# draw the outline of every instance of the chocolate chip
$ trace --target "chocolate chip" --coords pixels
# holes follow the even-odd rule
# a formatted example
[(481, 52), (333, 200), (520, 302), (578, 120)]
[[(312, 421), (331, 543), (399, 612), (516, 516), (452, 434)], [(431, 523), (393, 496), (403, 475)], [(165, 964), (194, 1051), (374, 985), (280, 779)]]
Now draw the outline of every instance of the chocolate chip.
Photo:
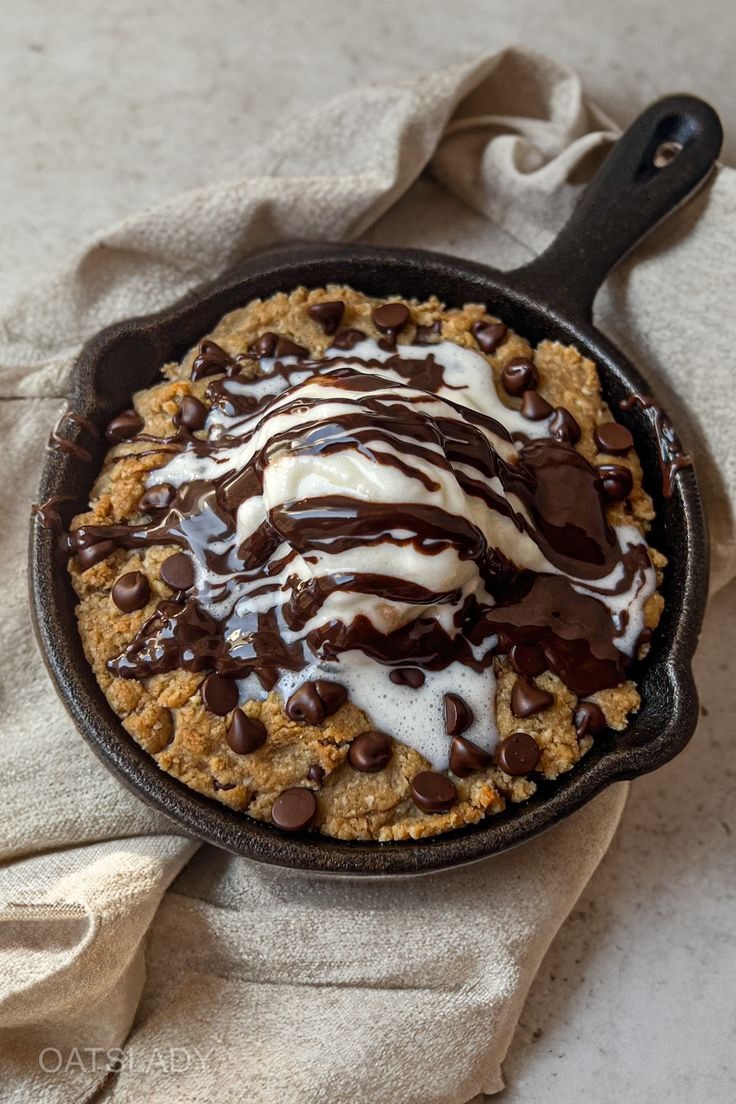
[(239, 699), (239, 692), (236, 682), (231, 679), (227, 679), (216, 673), (210, 673), (203, 681), (200, 687), (201, 696), (208, 710), (218, 716), (223, 716), (237, 707)]
[(145, 606), (150, 596), (150, 588), (148, 580), (145, 575), (138, 571), (132, 571), (121, 575), (116, 581), (112, 588), (111, 595), (113, 601), (120, 610), (128, 614)]
[(501, 322), (491, 323), (487, 323), (480, 321), (472, 325), (472, 331), (481, 350), (485, 353), (489, 354), (494, 352), (502, 344), (506, 337), (507, 333), (507, 326)]
[(623, 455), (633, 448), (633, 438), (629, 430), (624, 426), (616, 422), (613, 421), (596, 426), (594, 433), (597, 449), (601, 452), (617, 455)]
[(287, 715), (293, 720), (315, 725), (321, 723), (325, 718), (335, 713), (345, 702), (348, 696), (346, 688), (338, 683), (322, 679), (305, 682), (291, 695), (286, 704)]
[(324, 706), (316, 690), (313, 682), (307, 681), (300, 686), (288, 699), (286, 705), (286, 712), (290, 719), (298, 722), (316, 725), (322, 722), (325, 716)]
[(274, 356), (279, 338), (277, 334), (268, 331), (263, 333), (260, 337), (249, 346), (249, 352), (259, 357), (269, 358)]
[(577, 706), (573, 716), (573, 722), (578, 738), (589, 736), (593, 737), (598, 735), (606, 726), (605, 716), (601, 708), (593, 702), (581, 701)]
[(549, 417), (553, 412), (553, 407), (537, 392), (533, 390), (525, 390), (522, 397), (521, 412), (524, 417), (530, 420), (538, 421)]
[(341, 684), (327, 680), (315, 680), (313, 684), (316, 691), (322, 703), (325, 716), (331, 716), (347, 701), (348, 695), (347, 689)]
[(78, 544), (77, 558), (84, 571), (101, 562), (114, 552), (118, 548), (113, 540), (103, 540), (81, 547)]
[(427, 770), (418, 773), (411, 781), (411, 792), (414, 803), (425, 812), (442, 812), (450, 808), (457, 801), (457, 791), (453, 782), (444, 774)]
[(335, 348), (343, 350), (351, 350), (358, 344), (365, 340), (366, 336), (364, 332), (354, 328), (347, 328), (337, 335), (332, 343), (331, 348)]
[(308, 349), (303, 346), (297, 344), (288, 338), (283, 336), (279, 336), (275, 348), (275, 355), (278, 357), (285, 357), (289, 356), (302, 357), (308, 355)]
[(446, 693), (443, 700), (445, 725), (446, 731), (450, 736), (455, 736), (465, 731), (474, 722), (474, 712), (460, 696), (453, 693)]
[(419, 345), (429, 345), (435, 343), (435, 339), (441, 337), (441, 324), (440, 320), (436, 320), (429, 325), (417, 325), (413, 343)]
[(415, 689), (421, 687), (425, 681), (425, 674), (421, 669), (417, 668), (408, 667), (406, 668), (398, 668), (391, 671), (389, 675), (391, 682), (397, 685), (405, 685)]
[(265, 743), (267, 738), (266, 728), (260, 720), (249, 717), (241, 708), (235, 708), (227, 733), (227, 742), (231, 749), (239, 755), (249, 754), (255, 751)]
[(553, 704), (554, 699), (552, 695), (539, 687), (525, 675), (521, 675), (514, 684), (511, 695), (511, 711), (516, 718), (524, 718), (538, 713), (546, 709)]
[(143, 513), (154, 513), (160, 510), (166, 510), (170, 506), (174, 499), (176, 494), (174, 487), (167, 483), (162, 483), (151, 487), (145, 491), (140, 500), (138, 506), (139, 511)]
[(307, 828), (313, 820), (317, 811), (317, 804), (312, 790), (306, 787), (298, 786), (286, 789), (277, 798), (272, 806), (271, 817), (272, 823), (284, 831), (299, 831)]
[(538, 377), (534, 364), (530, 359), (523, 357), (516, 357), (507, 362), (501, 373), (501, 379), (502, 385), (508, 394), (517, 397), (521, 396), (527, 391), (533, 391), (538, 385)]
[(221, 782), (213, 776), (213, 788), (217, 791), (228, 791), (233, 789), (236, 787), (236, 783), (225, 783)]
[(509, 659), (514, 670), (519, 674), (533, 677), (541, 674), (546, 670), (548, 665), (545, 656), (537, 646), (530, 644), (516, 644), (511, 647), (509, 654)]
[(496, 761), (499, 767), (506, 773), (512, 776), (518, 776), (527, 774), (535, 769), (539, 761), (541, 753), (536, 741), (528, 734), (524, 732), (515, 732), (502, 741), (496, 750)]
[(410, 319), (410, 312), (406, 304), (399, 302), (390, 302), (375, 308), (372, 315), (374, 324), (381, 332), (395, 334), (404, 328)]
[(621, 502), (631, 494), (633, 487), (633, 478), (630, 469), (620, 465), (612, 464), (610, 465), (603, 465), (598, 468), (599, 475), (601, 480), (605, 499), (610, 503)]
[(193, 362), (190, 379), (195, 380), (217, 374), (223, 374), (234, 365), (234, 360), (223, 348), (213, 341), (206, 339), (200, 343), (197, 355)]
[(464, 777), (473, 772), (487, 767), (492, 761), (492, 757), (485, 751), (463, 736), (455, 735), (452, 741), (450, 749), (449, 763), (451, 771), (460, 777)]
[(579, 441), (581, 434), (580, 426), (572, 414), (565, 407), (559, 407), (556, 410), (549, 424), (549, 429), (552, 436), (560, 443), (573, 445)]
[(307, 779), (319, 786), (321, 786), (325, 776), (324, 768), (319, 764), (313, 764), (309, 769), (307, 773)]
[(208, 412), (207, 408), (200, 400), (193, 396), (185, 396), (182, 400), (179, 410), (173, 420), (175, 425), (183, 425), (191, 431), (201, 430), (203, 428), (207, 418)]
[(192, 561), (186, 553), (179, 552), (167, 558), (162, 564), (160, 570), (160, 578), (175, 591), (182, 591), (191, 588), (194, 582), (194, 567)]
[(393, 747), (391, 738), (383, 732), (373, 730), (362, 733), (351, 743), (348, 755), (348, 761), (353, 768), (364, 773), (375, 773), (383, 769), (391, 759)]
[(325, 334), (330, 336), (336, 333), (342, 321), (345, 310), (345, 303), (339, 300), (316, 303), (308, 309), (309, 316), (319, 324)]
[(129, 409), (121, 413), (108, 424), (105, 434), (107, 440), (114, 444), (133, 438), (143, 427), (143, 420), (135, 410)]

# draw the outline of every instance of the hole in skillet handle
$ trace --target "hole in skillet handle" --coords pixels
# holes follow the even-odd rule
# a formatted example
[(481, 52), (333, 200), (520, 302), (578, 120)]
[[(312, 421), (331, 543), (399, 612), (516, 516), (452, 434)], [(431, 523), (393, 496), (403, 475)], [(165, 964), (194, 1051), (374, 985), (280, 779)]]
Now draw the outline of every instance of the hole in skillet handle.
[(655, 168), (660, 169), (667, 167), (682, 151), (684, 147), (680, 142), (666, 140), (659, 145), (654, 154), (653, 161)]

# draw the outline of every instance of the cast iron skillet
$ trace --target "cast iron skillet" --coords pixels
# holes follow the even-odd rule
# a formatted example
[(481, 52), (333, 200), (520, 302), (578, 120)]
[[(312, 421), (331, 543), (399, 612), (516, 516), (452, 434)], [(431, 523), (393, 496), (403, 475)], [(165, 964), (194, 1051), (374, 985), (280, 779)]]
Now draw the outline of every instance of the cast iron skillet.
[[(651, 542), (668, 555), (665, 613), (648, 659), (635, 674), (642, 692), (642, 709), (626, 734), (601, 738), (576, 768), (527, 802), (476, 826), (417, 843), (346, 843), (308, 834), (290, 836), (201, 796), (165, 773), (129, 737), (107, 703), (84, 656), (74, 617), (75, 598), (65, 570), (56, 557), (54, 534), (33, 524), (30, 545), (31, 592), (39, 641), (49, 672), (80, 730), (106, 764), (141, 797), (172, 818), (184, 832), (250, 858), (291, 868), (351, 875), (417, 874), (475, 860), (529, 839), (577, 809), (612, 782), (654, 770), (681, 750), (693, 735), (698, 703), (690, 667), (704, 611), (708, 570), (706, 529), (695, 475), (691, 468), (679, 472), (671, 498), (663, 497), (656, 436), (647, 412), (638, 407), (621, 412), (619, 403), (635, 392), (652, 393), (635, 368), (590, 323), (594, 296), (607, 274), (634, 245), (704, 181), (720, 152), (722, 129), (715, 111), (695, 97), (677, 96), (661, 100), (643, 113), (613, 148), (564, 229), (546, 252), (525, 267), (506, 273), (444, 255), (416, 250), (338, 244), (293, 246), (253, 257), (212, 284), (157, 315), (126, 321), (101, 332), (83, 349), (75, 369), (70, 408), (102, 427), (130, 402), (131, 393), (154, 383), (161, 363), (178, 359), (228, 312), (257, 296), (330, 282), (345, 283), (369, 294), (425, 298), (434, 293), (452, 307), (479, 301), (533, 342), (549, 337), (573, 344), (597, 362), (610, 408), (633, 432), (658, 517)], [(60, 506), (65, 525), (85, 504), (106, 447), (68, 417), (61, 425), (69, 439), (80, 442), (93, 456), (89, 463), (65, 452), (48, 453), (39, 497), (72, 496)]]

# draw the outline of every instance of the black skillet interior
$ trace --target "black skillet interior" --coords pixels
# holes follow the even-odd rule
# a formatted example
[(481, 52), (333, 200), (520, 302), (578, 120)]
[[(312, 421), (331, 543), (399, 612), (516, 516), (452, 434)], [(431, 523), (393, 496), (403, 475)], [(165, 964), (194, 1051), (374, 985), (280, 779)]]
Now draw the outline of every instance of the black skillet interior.
[[(640, 407), (621, 412), (618, 403), (635, 392), (652, 392), (633, 366), (589, 323), (593, 299), (608, 271), (661, 219), (686, 199), (707, 176), (719, 153), (722, 135), (716, 112), (697, 99), (680, 95), (659, 102), (643, 113), (615, 146), (563, 231), (549, 249), (527, 267), (505, 274), (448, 256), (421, 251), (346, 245), (299, 245), (259, 255), (160, 314), (115, 325), (94, 338), (83, 350), (76, 367), (70, 408), (102, 427), (130, 402), (131, 393), (154, 382), (162, 362), (179, 358), (218, 322), (222, 315), (255, 297), (305, 286), (345, 283), (371, 295), (426, 298), (434, 293), (452, 307), (479, 301), (534, 343), (545, 337), (572, 343), (597, 362), (608, 403), (633, 433), (658, 516), (652, 542), (670, 557), (665, 586), (666, 610), (648, 659), (635, 674), (644, 700), (641, 711), (627, 733), (599, 740), (575, 769), (524, 804), (460, 832), (414, 843), (348, 843), (306, 834), (290, 836), (211, 801), (170, 777), (128, 736), (107, 703), (84, 657), (74, 615), (75, 599), (66, 572), (55, 554), (55, 535), (36, 524), (31, 527), (30, 580), (37, 635), (48, 669), (80, 730), (106, 764), (141, 797), (171, 817), (184, 832), (254, 859), (307, 871), (376, 876), (426, 872), (478, 859), (522, 842), (570, 814), (613, 781), (632, 777), (660, 766), (684, 747), (695, 729), (698, 703), (690, 669), (706, 600), (707, 536), (695, 474), (690, 468), (679, 472), (671, 498), (663, 497), (657, 442), (650, 420)], [(39, 497), (70, 496), (58, 507), (65, 523), (85, 505), (106, 447), (68, 418), (58, 428), (93, 454), (89, 463), (60, 450), (48, 453)]]

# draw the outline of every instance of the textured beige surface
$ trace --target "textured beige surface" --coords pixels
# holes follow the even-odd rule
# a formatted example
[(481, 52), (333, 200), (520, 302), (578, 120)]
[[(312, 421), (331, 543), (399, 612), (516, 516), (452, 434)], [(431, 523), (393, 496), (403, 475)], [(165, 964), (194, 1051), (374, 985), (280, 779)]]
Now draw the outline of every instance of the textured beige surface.
[[(233, 126), (241, 143), (262, 137), (295, 98), (308, 106), (365, 80), (444, 64), (523, 37), (578, 67), (602, 106), (622, 122), (648, 99), (675, 87), (702, 92), (719, 104), (733, 136), (736, 127), (730, 66), (733, 16), (728, 6), (715, 0), (675, 12), (665, 2), (606, 4), (459, 2), (449, 23), (444, 1), (405, 5), (401, 18), (411, 34), (397, 33), (397, 5), (373, 0), (369, 10), (333, 3), (302, 5), (222, 2), (177, 19), (182, 6), (130, 3), (123, 12), (72, 0), (59, 20), (47, 2), (8, 6), (2, 39), (4, 171), (0, 179), (4, 258), (0, 281), (4, 303), (21, 283), (67, 258), (68, 251), (99, 226), (173, 192), (258, 163), (251, 151), (233, 160)], [(731, 1102), (734, 1095), (732, 1060), (733, 910), (732, 770), (724, 764), (733, 706), (727, 669), (735, 650), (736, 594), (730, 586), (711, 613), (697, 667), (707, 715), (692, 745), (676, 762), (636, 784), (617, 840), (551, 950), (534, 985), (506, 1064), (508, 1101), (617, 1099)], [(599, 317), (617, 340), (637, 351), (644, 371), (668, 362), (678, 348), (682, 314), (663, 310), (661, 264), (647, 248), (638, 255), (653, 258), (631, 278), (628, 266), (599, 298)], [(20, 622), (3, 660), (4, 706), (14, 705), (5, 775), (12, 788), (12, 845), (21, 852), (33, 825), (39, 764), (23, 754), (46, 684), (38, 665), (21, 646), (28, 629)], [(156, 821), (81, 749), (81, 760), (95, 773), (100, 795), (85, 827), (87, 840), (122, 831), (132, 837), (155, 830)], [(31, 500), (39, 455), (33, 429), (53, 419), (57, 398), (5, 404), (2, 414), (4, 439), (14, 445), (16, 491)], [(203, 933), (209, 911), (241, 909), (245, 894), (224, 857), (213, 855), (213, 864), (181, 880), (167, 905), (193, 904)], [(708, 198), (714, 265), (698, 274), (719, 357), (723, 346), (718, 258), (729, 258), (734, 204), (712, 193)], [(77, 797), (57, 771), (46, 771), (41, 795), (48, 817), (36, 846), (52, 846), (78, 824)], [(418, 215), (435, 205), (415, 244), (453, 248), (458, 205), (421, 186), (412, 203)], [(529, 255), (521, 244), (489, 230), (480, 218), (461, 247), (466, 254), (511, 265)], [(60, 762), (80, 752), (79, 740), (60, 712), (44, 733), (44, 761)], [(5, 618), (21, 613), (23, 532), (3, 533), (5, 562), (13, 564)], [(218, 1037), (238, 1052), (254, 1049), (254, 1023), (230, 1034), (228, 1014), (219, 1017), (221, 984), (208, 1008)], [(678, 235), (662, 231), (658, 243), (668, 253), (668, 270), (688, 292), (688, 250), (678, 249)], [(384, 233), (398, 240), (412, 240), (402, 205), (385, 220)], [(411, 1072), (420, 1069), (435, 1004), (417, 1027)], [(644, 322), (631, 317), (631, 300), (647, 296), (657, 307)], [(682, 792), (701, 792), (694, 819), (682, 817)], [(264, 946), (257, 931), (241, 959), (252, 969)], [(35, 1096), (52, 1086), (64, 1090), (64, 1078), (39, 1079)], [(256, 1054), (262, 1059), (275, 1041), (258, 1032)], [(708, 373), (694, 379), (700, 399), (707, 400)], [(211, 35), (214, 19), (233, 27), (229, 35)], [(337, 1099), (338, 1085), (326, 1078), (323, 1099)], [(380, 908), (381, 897), (364, 894), (363, 908)], [(480, 937), (476, 911), (461, 919)], [(492, 905), (501, 867), (486, 889)], [(176, 921), (171, 934), (164, 947), (178, 946)], [(227, 957), (227, 944), (205, 949)], [(155, 849), (150, 837), (130, 846)], [(162, 1091), (177, 1096), (170, 1078)], [(216, 977), (223, 962), (211, 960)]]

